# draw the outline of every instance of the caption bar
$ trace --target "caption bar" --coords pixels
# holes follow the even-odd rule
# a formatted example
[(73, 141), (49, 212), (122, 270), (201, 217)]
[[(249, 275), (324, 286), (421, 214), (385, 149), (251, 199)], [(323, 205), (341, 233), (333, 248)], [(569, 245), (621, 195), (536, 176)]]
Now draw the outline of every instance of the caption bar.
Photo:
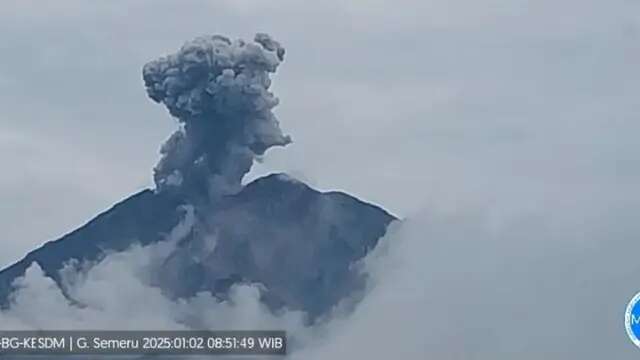
[(0, 331), (0, 355), (187, 355), (286, 355), (286, 333), (282, 331)]

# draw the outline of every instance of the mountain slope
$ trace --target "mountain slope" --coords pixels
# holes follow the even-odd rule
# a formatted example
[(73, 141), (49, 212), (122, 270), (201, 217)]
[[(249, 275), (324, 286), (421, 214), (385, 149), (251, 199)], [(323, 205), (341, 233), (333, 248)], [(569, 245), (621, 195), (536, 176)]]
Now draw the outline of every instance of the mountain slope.
[[(263, 301), (273, 308), (285, 307), (308, 312), (312, 317), (324, 313), (347, 295), (360, 287), (362, 279), (350, 266), (366, 254), (384, 234), (387, 226), (395, 218), (381, 209), (340, 192), (321, 193), (285, 175), (279, 174), (265, 177), (248, 184), (240, 193), (223, 197), (209, 208), (196, 210), (197, 224), (177, 245), (175, 250), (165, 261), (153, 280), (165, 293), (174, 298), (189, 297), (200, 291), (208, 291), (223, 299), (230, 286), (239, 283), (260, 283), (264, 285)], [(179, 207), (184, 201), (159, 192), (145, 190), (121, 202), (77, 230), (30, 253), (22, 260), (0, 272), (0, 301), (6, 306), (12, 282), (23, 274), (32, 263), (37, 262), (47, 275), (59, 282), (59, 271), (70, 259), (97, 261), (107, 251), (122, 251), (137, 243), (144, 245), (160, 242), (179, 222), (183, 212)]]
[(6, 305), (7, 297), (10, 291), (11, 284), (15, 278), (23, 275), (28, 267), (34, 262), (38, 263), (48, 277), (58, 280), (58, 272), (66, 262), (72, 259), (78, 259), (92, 261), (98, 259), (106, 250), (117, 251), (122, 251), (130, 247), (133, 243), (148, 244), (158, 241), (178, 223), (180, 215), (176, 210), (177, 202), (161, 194), (157, 194), (150, 190), (144, 190), (115, 205), (110, 209), (99, 215), (85, 225), (57, 240), (49, 242), (28, 254), (25, 258), (0, 272), (0, 304)]

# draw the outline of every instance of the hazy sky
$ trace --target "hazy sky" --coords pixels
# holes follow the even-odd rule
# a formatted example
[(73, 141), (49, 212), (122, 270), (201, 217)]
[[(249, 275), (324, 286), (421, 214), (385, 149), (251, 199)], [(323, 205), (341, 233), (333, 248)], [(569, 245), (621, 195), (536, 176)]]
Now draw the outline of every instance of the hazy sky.
[(498, 212), (544, 212), (546, 208), (587, 209), (639, 209), (640, 153), (637, 149), (640, 73), (635, 69), (640, 59), (640, 4), (636, 1), (552, 0), (528, 1), (521, 0), (321, 1), (67, 1), (45, 2), (19, 0), (3, 2), (0, 13), (0, 160), (4, 166), (0, 182), (0, 266), (14, 261), (39, 244), (70, 231), (124, 197), (151, 184), (151, 169), (157, 160), (159, 146), (177, 126), (163, 108), (147, 99), (141, 80), (141, 66), (149, 60), (175, 51), (183, 42), (198, 35), (214, 33), (249, 38), (258, 31), (269, 32), (287, 48), (286, 58), (274, 80), (274, 91), (282, 101), (276, 111), (284, 131), (294, 138), (291, 146), (268, 153), (266, 163), (256, 168), (255, 174), (284, 169), (322, 189), (342, 189), (405, 216), (427, 207), (459, 208), (481, 203)]
[[(141, 67), (148, 61), (177, 50), (184, 41), (202, 34), (220, 33), (235, 38), (251, 38), (255, 32), (270, 32), (288, 51), (274, 79), (274, 91), (282, 101), (276, 111), (283, 129), (295, 140), (291, 146), (269, 152), (250, 178), (271, 171), (286, 171), (321, 189), (340, 189), (376, 203), (409, 220), (383, 240), (382, 260), (372, 257), (372, 290), (348, 321), (331, 323), (333, 338), (315, 357), (390, 359), (399, 354), (386, 345), (385, 338), (406, 345), (404, 357), (419, 359), (633, 359), (639, 353), (625, 337), (622, 316), (627, 300), (640, 289), (638, 260), (640, 224), (640, 152), (638, 148), (640, 101), (640, 3), (636, 0), (474, 0), (176, 1), (9, 1), (0, 6), (0, 162), (4, 165), (0, 183), (0, 266), (13, 262), (38, 245), (66, 233), (135, 191), (149, 186), (160, 145), (177, 127), (163, 107), (148, 100), (141, 79)], [(86, 294), (128, 309), (133, 298), (157, 299), (140, 292), (112, 292), (123, 287), (115, 281), (108, 287), (86, 288)], [(26, 315), (33, 315), (32, 306), (49, 309), (54, 297), (26, 291)], [(117, 279), (128, 280), (117, 261), (103, 267)], [(170, 313), (144, 303), (152, 318)], [(65, 309), (55, 308), (38, 316), (62, 316)], [(523, 320), (521, 328), (514, 327), (513, 319)]]

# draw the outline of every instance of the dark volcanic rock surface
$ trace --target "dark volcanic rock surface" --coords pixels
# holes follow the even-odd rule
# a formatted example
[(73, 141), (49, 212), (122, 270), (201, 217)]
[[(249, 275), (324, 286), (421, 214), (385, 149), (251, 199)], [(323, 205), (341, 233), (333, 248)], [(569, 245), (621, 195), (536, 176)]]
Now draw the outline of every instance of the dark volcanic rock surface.
[(0, 272), (0, 304), (6, 305), (6, 301), (11, 289), (11, 285), (14, 279), (23, 275), (28, 267), (34, 262), (38, 263), (46, 275), (57, 281), (59, 277), (58, 271), (71, 259), (75, 259), (91, 261), (99, 259), (107, 250), (116, 251), (124, 251), (136, 242), (145, 245), (161, 240), (180, 221), (181, 212), (177, 210), (179, 202), (148, 190), (144, 190), (119, 203), (76, 230), (31, 252), (22, 260)]
[[(247, 185), (240, 193), (222, 198), (208, 209), (196, 209), (196, 224), (188, 235), (178, 243), (176, 250), (165, 260), (154, 281), (168, 295), (176, 298), (191, 296), (200, 291), (209, 291), (223, 299), (231, 285), (238, 283), (260, 283), (264, 285), (263, 301), (274, 309), (284, 306), (290, 309), (306, 311), (313, 317), (323, 314), (347, 295), (361, 287), (362, 280), (352, 265), (374, 247), (394, 217), (377, 207), (340, 192), (321, 193), (283, 174), (276, 174), (261, 178)], [(180, 208), (181, 202), (166, 195), (145, 190), (123, 201), (77, 230), (30, 253), (23, 260), (0, 272), (0, 302), (6, 305), (12, 282), (18, 277), (35, 261), (40, 265), (46, 274), (55, 280), (59, 279), (58, 271), (71, 259), (96, 260), (107, 251), (123, 251), (136, 242), (144, 245), (163, 240), (185, 213)]]

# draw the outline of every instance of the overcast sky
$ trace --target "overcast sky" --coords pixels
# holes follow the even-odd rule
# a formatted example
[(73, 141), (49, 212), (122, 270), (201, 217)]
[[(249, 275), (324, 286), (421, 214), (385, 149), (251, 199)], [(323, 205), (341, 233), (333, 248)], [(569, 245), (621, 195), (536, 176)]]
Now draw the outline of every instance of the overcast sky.
[(274, 80), (273, 90), (282, 101), (276, 111), (284, 131), (294, 137), (292, 146), (268, 152), (265, 164), (256, 167), (252, 177), (268, 171), (285, 170), (319, 188), (345, 190), (404, 217), (428, 207), (454, 208), (483, 204), (498, 212), (543, 212), (547, 209), (639, 209), (640, 152), (637, 148), (640, 75), (640, 2), (628, 0), (538, 0), (426, 0), (381, 1), (377, 0), (275, 1), (47, 1), (4, 1), (0, 10), (0, 161), (4, 166), (0, 179), (0, 265), (8, 264), (43, 242), (61, 236), (135, 191), (151, 186), (151, 170), (157, 160), (159, 146), (177, 126), (163, 108), (147, 99), (141, 78), (141, 67), (148, 61), (177, 50), (184, 41), (203, 34), (219, 33), (233, 37), (251, 38), (255, 32), (269, 32), (287, 48), (286, 58)]

